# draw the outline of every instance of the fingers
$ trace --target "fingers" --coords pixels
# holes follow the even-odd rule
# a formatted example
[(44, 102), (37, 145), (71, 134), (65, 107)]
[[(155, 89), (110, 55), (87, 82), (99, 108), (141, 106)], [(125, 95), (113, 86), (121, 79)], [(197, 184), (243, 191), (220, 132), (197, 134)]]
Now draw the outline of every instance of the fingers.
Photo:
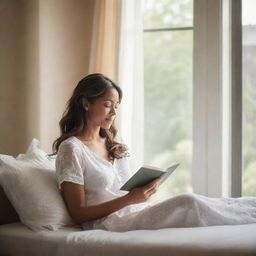
[(147, 193), (151, 195), (155, 193), (157, 191), (156, 187), (153, 187), (153, 188), (147, 191)]
[(145, 186), (141, 187), (134, 188), (134, 189), (130, 191), (131, 195), (131, 197), (136, 198), (133, 200), (140, 202), (144, 202), (148, 200), (157, 190), (157, 188), (161, 179), (160, 178), (156, 178), (158, 179), (155, 179)]
[(161, 179), (159, 178), (157, 178), (155, 179), (150, 183), (159, 183)]
[(145, 194), (148, 200), (153, 194), (155, 194), (157, 190), (156, 187), (153, 187), (153, 188), (145, 192)]
[(149, 190), (158, 185), (160, 181), (160, 178), (156, 178), (158, 179), (155, 179), (152, 181), (147, 185), (146, 186), (147, 190)]
[(146, 188), (145, 192), (148, 193), (155, 193), (159, 184), (160, 180), (160, 178), (158, 178), (154, 180), (147, 185)]

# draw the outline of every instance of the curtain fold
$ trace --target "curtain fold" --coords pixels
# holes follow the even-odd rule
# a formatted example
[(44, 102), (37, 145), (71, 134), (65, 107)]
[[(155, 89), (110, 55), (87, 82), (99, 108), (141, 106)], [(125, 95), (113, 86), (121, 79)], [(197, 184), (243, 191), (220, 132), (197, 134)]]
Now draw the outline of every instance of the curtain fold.
[(98, 72), (106, 75), (112, 79), (116, 81), (117, 77), (117, 68), (118, 50), (120, 15), (120, 6), (121, 2), (118, 0), (95, 0), (94, 14), (93, 27), (92, 39), (91, 44), (91, 49), (89, 69), (89, 73), (94, 73)]
[(116, 81), (123, 91), (123, 99), (116, 122), (119, 132), (124, 142), (129, 148), (131, 155), (131, 168), (134, 173), (139, 166), (143, 164), (144, 156), (144, 108), (143, 53), (143, 29), (142, 6), (142, 1), (132, 0), (96, 0), (95, 3), (93, 28), (93, 32), (91, 44), (91, 48), (89, 73), (99, 72), (104, 74)]

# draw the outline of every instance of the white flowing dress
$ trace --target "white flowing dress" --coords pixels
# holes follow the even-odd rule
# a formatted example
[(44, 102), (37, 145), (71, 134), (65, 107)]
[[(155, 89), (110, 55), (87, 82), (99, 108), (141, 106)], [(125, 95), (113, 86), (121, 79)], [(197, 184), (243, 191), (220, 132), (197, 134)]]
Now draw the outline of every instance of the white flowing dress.
[[(228, 198), (210, 198), (195, 194), (181, 194), (162, 201), (152, 202), (147, 202), (129, 205), (105, 217), (96, 220), (83, 223), (82, 227), (86, 230), (93, 229), (103, 229), (111, 231), (118, 231), (122, 232), (131, 230), (142, 229), (154, 229), (174, 227), (208, 226), (213, 225), (230, 225), (256, 223), (256, 197)], [(129, 193), (119, 188), (130, 178), (132, 174), (129, 167), (129, 157), (114, 160), (113, 164), (99, 156), (88, 148), (84, 143), (74, 136), (71, 136), (60, 144), (56, 160), (56, 172), (59, 189), (62, 182), (67, 181), (85, 186), (87, 205), (96, 205), (119, 197)]]

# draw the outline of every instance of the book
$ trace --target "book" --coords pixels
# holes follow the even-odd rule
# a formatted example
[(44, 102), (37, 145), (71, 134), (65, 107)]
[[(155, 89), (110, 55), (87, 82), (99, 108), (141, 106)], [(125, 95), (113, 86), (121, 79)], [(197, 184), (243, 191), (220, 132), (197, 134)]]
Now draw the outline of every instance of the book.
[(159, 187), (166, 179), (167, 179), (180, 164), (178, 163), (174, 163), (165, 169), (163, 169), (156, 167), (144, 165), (119, 189), (122, 190), (129, 191), (134, 188), (144, 186), (146, 185), (155, 179), (160, 177)]

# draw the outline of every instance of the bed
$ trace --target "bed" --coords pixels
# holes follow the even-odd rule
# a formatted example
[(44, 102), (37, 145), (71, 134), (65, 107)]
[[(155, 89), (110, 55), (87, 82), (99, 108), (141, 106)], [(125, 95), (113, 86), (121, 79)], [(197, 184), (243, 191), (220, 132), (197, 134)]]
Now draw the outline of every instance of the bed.
[(185, 228), (167, 228), (155, 230), (137, 230), (125, 232), (114, 232), (96, 229), (84, 231), (70, 223), (70, 218), (58, 189), (54, 174), (55, 170), (54, 160), (46, 158), (45, 154), (38, 146), (39, 141), (33, 140), (26, 153), (15, 158), (7, 155), (0, 155), (0, 256), (35, 256), (39, 255), (56, 256), (74, 255), (78, 256), (115, 255), (129, 256), (136, 255), (155, 255), (159, 256), (172, 255), (208, 255), (220, 256), (233, 255), (256, 255), (256, 224), (201, 227)]
[(166, 255), (216, 255), (220, 256), (233, 255), (256, 255), (256, 224), (229, 226), (218, 226), (198, 228), (173, 228), (154, 230), (142, 230), (123, 232), (113, 232), (102, 230), (97, 230), (83, 231), (78, 228), (70, 227), (63, 228), (56, 231), (48, 231), (36, 232), (29, 229), (24, 225), (18, 222), (0, 226), (0, 249), (1, 255), (24, 255), (28, 256), (47, 255), (47, 256), (56, 255), (62, 256), (69, 255), (84, 256), (109, 255), (113, 256), (118, 255), (159, 255), (157, 256)]
[(194, 255), (198, 256), (203, 255), (216, 255), (221, 256), (232, 255), (256, 255), (256, 224), (216, 226), (206, 227), (180, 228), (169, 228), (154, 230), (140, 230), (124, 232), (113, 232), (102, 230), (90, 230), (84, 231), (77, 227), (72, 226), (68, 227), (63, 227), (55, 231), (50, 230), (38, 231), (33, 231), (20, 222), (18, 215), (1, 188), (0, 186), (0, 255), (3, 256), (20, 256), (24, 255), (29, 256), (53, 255), (60, 256), (71, 255), (82, 256), (112, 255), (110, 256), (121, 255), (123, 256), (128, 255), (155, 255), (159, 256), (172, 255)]

